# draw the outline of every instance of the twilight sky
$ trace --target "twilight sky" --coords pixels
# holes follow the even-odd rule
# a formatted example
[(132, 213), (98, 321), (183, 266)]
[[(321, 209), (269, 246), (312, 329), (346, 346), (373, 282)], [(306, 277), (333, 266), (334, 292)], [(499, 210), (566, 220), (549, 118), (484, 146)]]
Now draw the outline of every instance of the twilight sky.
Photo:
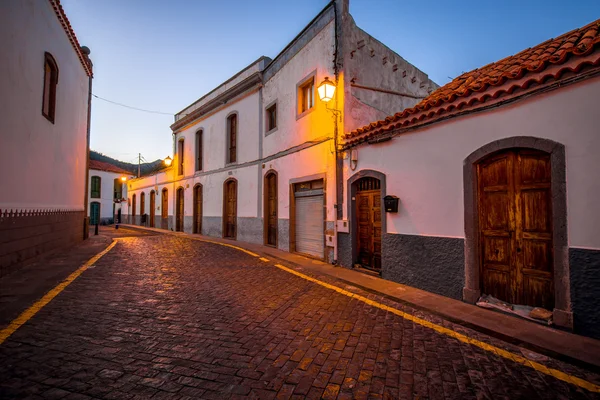
[[(174, 114), (211, 90), (262, 55), (273, 58), (323, 9), (329, 0), (168, 0), (60, 0), (81, 44), (89, 47), (94, 65), (93, 93), (103, 98), (134, 107)], [(600, 0), (580, 0), (567, 3), (562, 0), (464, 0), (460, 1), (432, 0), (427, 2), (396, 0), (350, 0), (350, 11), (358, 26), (385, 44), (441, 85), (462, 73), (498, 60), (600, 18)], [(123, 161), (136, 162), (138, 152), (149, 161), (170, 156), (172, 147), (171, 130), (173, 116), (140, 112), (93, 98), (91, 148)]]

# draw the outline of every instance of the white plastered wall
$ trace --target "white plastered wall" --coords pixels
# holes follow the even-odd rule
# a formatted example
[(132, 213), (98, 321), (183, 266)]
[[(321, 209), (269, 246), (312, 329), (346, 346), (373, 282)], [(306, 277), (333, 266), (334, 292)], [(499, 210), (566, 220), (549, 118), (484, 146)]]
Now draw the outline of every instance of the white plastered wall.
[[(387, 193), (400, 197), (398, 214), (387, 214), (387, 229), (389, 233), (395, 233), (430, 236), (464, 237), (463, 160), (475, 150), (498, 139), (516, 136), (533, 136), (552, 140), (563, 144), (566, 150), (567, 206), (569, 245), (573, 247), (600, 249), (600, 211), (597, 204), (600, 193), (600, 136), (599, 132), (600, 116), (598, 109), (597, 96), (600, 91), (600, 78), (594, 78), (544, 94), (534, 96), (497, 109), (454, 119), (394, 137), (391, 141), (375, 145), (364, 145), (357, 148), (359, 162), (355, 172), (349, 170), (347, 160), (344, 165), (344, 183), (354, 173), (362, 169), (378, 170), (386, 175)], [(345, 216), (349, 212), (345, 206)]]
[[(87, 117), (89, 79), (74, 49), (48, 1), (21, 0), (0, 2), (0, 52), (3, 60), (0, 64), (0, 107), (2, 114), (0, 121), (1, 146), (0, 153), (1, 187), (11, 190), (0, 190), (0, 209), (44, 209), (83, 210), (85, 190)], [(52, 54), (59, 68), (56, 102), (55, 123), (50, 122), (41, 114), (42, 104), (45, 52)]]

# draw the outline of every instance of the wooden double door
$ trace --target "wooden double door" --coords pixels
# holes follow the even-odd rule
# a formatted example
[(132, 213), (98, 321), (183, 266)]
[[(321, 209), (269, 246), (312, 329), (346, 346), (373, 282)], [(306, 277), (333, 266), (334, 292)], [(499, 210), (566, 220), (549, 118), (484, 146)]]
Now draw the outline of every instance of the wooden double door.
[(180, 187), (177, 189), (176, 196), (176, 231), (183, 231), (184, 227), (184, 189)]
[(357, 249), (358, 263), (364, 267), (377, 271), (381, 271), (381, 239), (382, 235), (381, 210), (381, 198), (380, 181), (375, 178), (363, 178), (357, 182), (356, 205), (357, 227)]
[(277, 187), (277, 175), (271, 171), (265, 178), (264, 200), (265, 208), (264, 214), (265, 222), (265, 244), (272, 246), (277, 246), (278, 215), (277, 208), (278, 204)]
[(478, 189), (478, 208), (480, 251), (480, 283), (482, 292), (510, 303), (540, 307), (550, 310), (554, 309), (553, 241), (550, 155), (539, 151), (520, 149), (514, 149), (494, 155), (477, 165)]

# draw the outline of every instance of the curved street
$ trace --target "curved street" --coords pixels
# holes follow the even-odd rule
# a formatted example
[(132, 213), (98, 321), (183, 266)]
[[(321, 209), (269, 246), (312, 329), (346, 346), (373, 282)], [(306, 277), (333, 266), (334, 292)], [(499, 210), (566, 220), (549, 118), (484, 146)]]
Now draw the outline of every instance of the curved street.
[[(188, 398), (324, 398), (328, 399), (395, 398), (443, 399), (594, 398), (594, 393), (416, 323), (275, 267), (275, 261), (258, 258), (230, 247), (169, 235), (153, 235), (118, 239), (117, 245), (61, 292), (0, 346), (0, 398), (65, 398), (69, 399)], [(321, 281), (442, 326), (596, 385), (600, 384), (599, 375), (501, 341), (324, 276), (312, 276)]]

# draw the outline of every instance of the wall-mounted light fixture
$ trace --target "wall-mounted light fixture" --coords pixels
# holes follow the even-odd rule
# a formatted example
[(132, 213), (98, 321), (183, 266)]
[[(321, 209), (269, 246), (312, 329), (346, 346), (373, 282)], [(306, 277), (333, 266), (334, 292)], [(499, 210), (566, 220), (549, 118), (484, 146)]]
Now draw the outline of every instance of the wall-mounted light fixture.
[(172, 164), (172, 160), (170, 156), (167, 156), (163, 161), (164, 163), (167, 167), (171, 165)]
[(335, 93), (336, 88), (335, 84), (327, 78), (326, 76), (317, 89), (319, 96), (320, 100), (324, 102), (327, 110), (331, 112), (337, 117), (341, 117), (341, 111), (334, 108), (327, 107), (327, 103), (332, 100)]

